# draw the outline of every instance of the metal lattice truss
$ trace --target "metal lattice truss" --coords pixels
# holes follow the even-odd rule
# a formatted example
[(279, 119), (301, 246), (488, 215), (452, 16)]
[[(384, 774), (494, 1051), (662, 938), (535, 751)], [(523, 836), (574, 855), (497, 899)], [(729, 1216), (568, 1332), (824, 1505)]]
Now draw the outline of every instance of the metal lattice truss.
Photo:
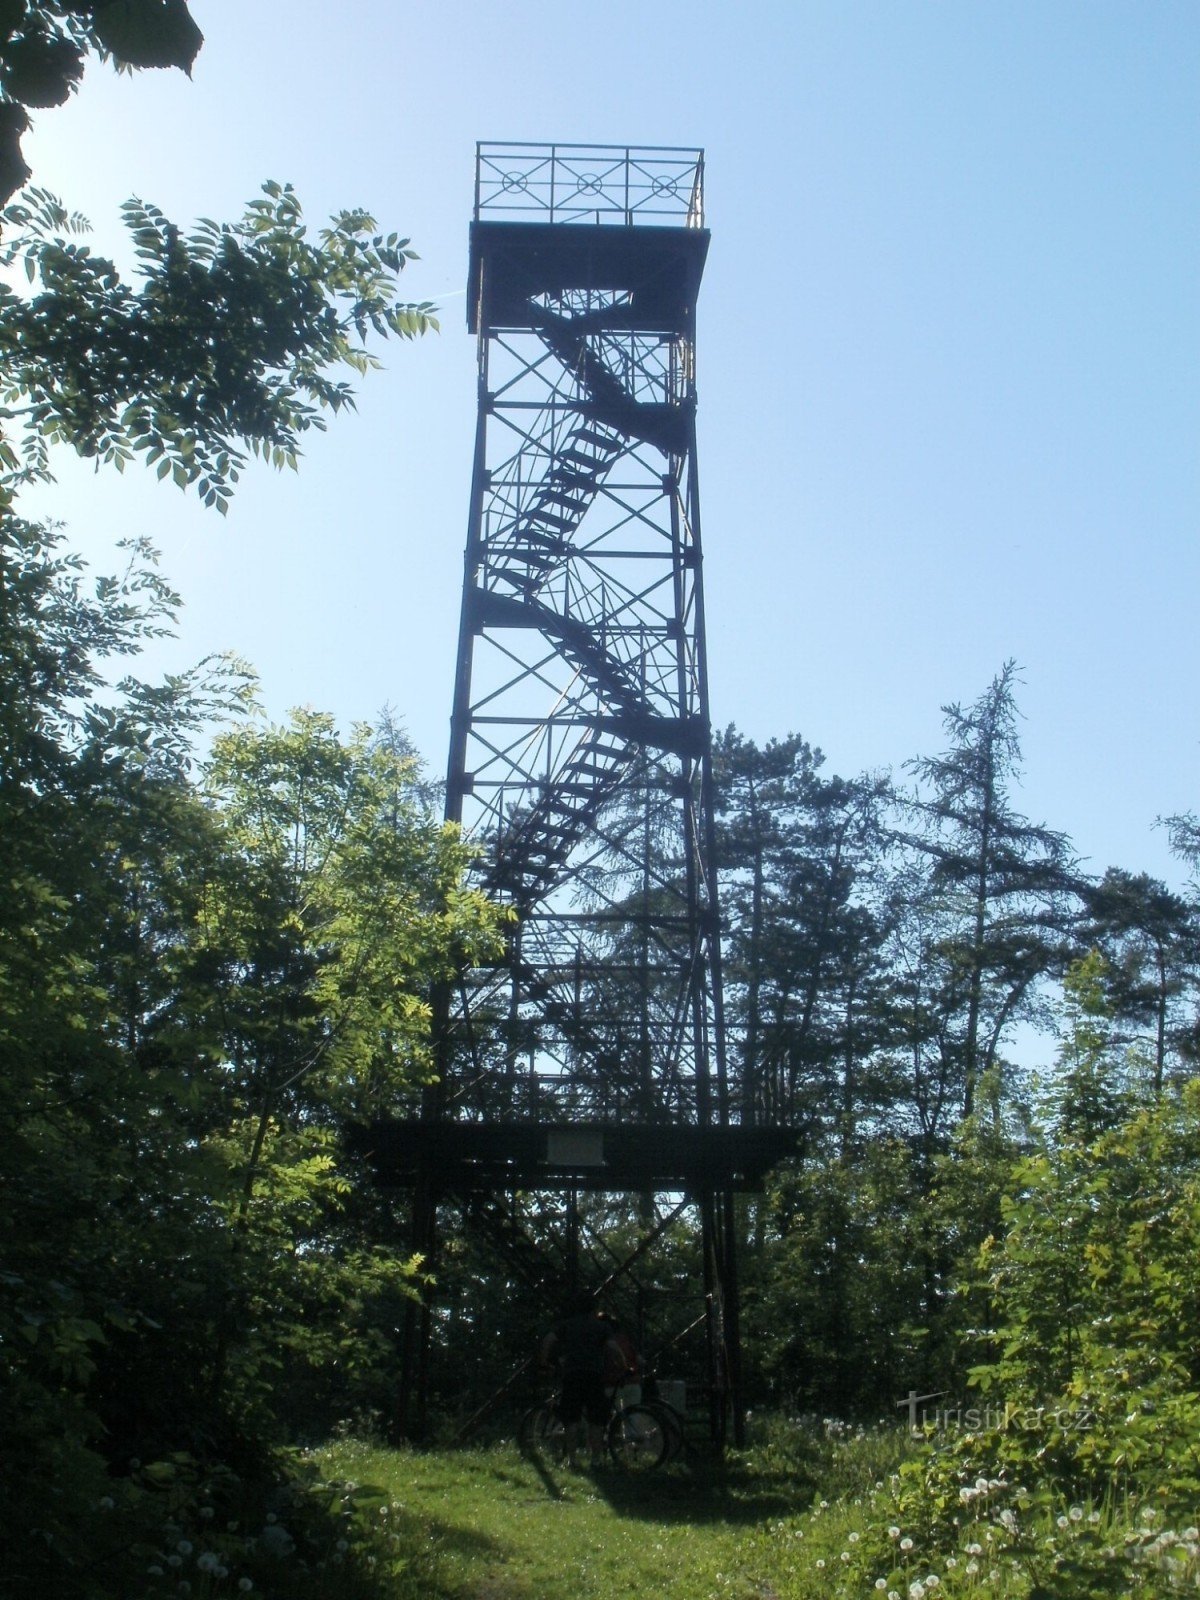
[(477, 881), (516, 912), (508, 953), (501, 965), (464, 974), (449, 1018), (453, 1065), (444, 1076), (444, 1111), (453, 1117), (691, 1124), (715, 1120), (712, 1035), (716, 916), (706, 831), (708, 715), (704, 674), (699, 535), (694, 455), (694, 380), (692, 326), (639, 326), (639, 294), (633, 282), (600, 286), (566, 280), (526, 295), (502, 325), (480, 324), (481, 403), (447, 811), (481, 847)]

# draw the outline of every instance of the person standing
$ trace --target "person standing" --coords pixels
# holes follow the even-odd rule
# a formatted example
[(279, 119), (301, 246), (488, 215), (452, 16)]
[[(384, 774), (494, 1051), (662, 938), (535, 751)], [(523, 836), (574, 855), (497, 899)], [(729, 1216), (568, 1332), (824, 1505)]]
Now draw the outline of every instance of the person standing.
[(620, 1345), (613, 1336), (611, 1325), (592, 1304), (591, 1296), (579, 1296), (571, 1303), (565, 1316), (545, 1335), (539, 1355), (543, 1368), (558, 1367), (561, 1374), (561, 1392), (557, 1410), (568, 1436), (568, 1464), (575, 1465), (575, 1451), (581, 1423), (586, 1422), (586, 1437), (592, 1466), (604, 1464), (605, 1429), (611, 1405), (605, 1382), (606, 1370), (625, 1373), (627, 1362)]

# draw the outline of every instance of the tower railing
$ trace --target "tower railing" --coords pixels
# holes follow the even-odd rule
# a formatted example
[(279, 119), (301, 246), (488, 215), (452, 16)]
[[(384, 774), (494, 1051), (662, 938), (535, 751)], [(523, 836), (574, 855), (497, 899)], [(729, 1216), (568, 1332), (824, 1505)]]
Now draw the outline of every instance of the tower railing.
[(589, 223), (703, 227), (704, 151), (685, 147), (642, 147), (598, 144), (482, 143), (477, 144), (475, 220), (520, 220), (539, 223)]

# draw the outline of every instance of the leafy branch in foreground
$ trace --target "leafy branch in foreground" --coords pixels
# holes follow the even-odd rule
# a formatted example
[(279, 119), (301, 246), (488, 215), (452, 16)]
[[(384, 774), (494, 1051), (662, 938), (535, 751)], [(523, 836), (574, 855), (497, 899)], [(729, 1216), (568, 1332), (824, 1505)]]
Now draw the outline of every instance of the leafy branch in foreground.
[(154, 207), (133, 199), (123, 209), (139, 258), (140, 287), (125, 283), (113, 263), (76, 241), (87, 225), (43, 191), (33, 190), (0, 213), (4, 228), (0, 267), (22, 265), (35, 291), (27, 298), (0, 284), (0, 421), (17, 424), (16, 435), (0, 436), (0, 489), (7, 499), (21, 482), (49, 477), (48, 444), (66, 442), (83, 455), (123, 467), (139, 455), (182, 488), (194, 484), (205, 503), (223, 512), (249, 453), (294, 469), (302, 433), (326, 427), (323, 414), (355, 405), (350, 384), (331, 375), (341, 366), (361, 375), (380, 363), (364, 346), (369, 336), (411, 338), (438, 327), (432, 304), (399, 302), (397, 277), (414, 255), (407, 239), (377, 233), (375, 220), (361, 209), (340, 212), (311, 241), (293, 188), (270, 181), (236, 224), (200, 220), (187, 235)]

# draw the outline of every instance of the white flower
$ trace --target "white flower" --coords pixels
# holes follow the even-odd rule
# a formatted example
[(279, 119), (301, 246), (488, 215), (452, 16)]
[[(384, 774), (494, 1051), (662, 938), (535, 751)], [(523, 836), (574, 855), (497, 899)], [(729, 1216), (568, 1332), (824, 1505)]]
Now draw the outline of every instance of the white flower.
[(1077, 1523), (1083, 1520), (1084, 1512), (1082, 1507), (1075, 1505), (1069, 1508), (1068, 1516), (1071, 1522)]
[(214, 1510), (212, 1506), (206, 1505), (200, 1508), (199, 1515), (203, 1520), (209, 1520), (213, 1518), (214, 1514)]
[(110, 1496), (105, 1495), (99, 1499), (97, 1508), (105, 1511), (114, 1509), (115, 1505), (114, 1499)]
[(1015, 1531), (1017, 1523), (1016, 1517), (1013, 1511), (1008, 1508), (1004, 1508), (999, 1514), (999, 1522), (1009, 1531)]
[(848, 1542), (852, 1544), (859, 1542), (861, 1536), (859, 1532), (853, 1530), (848, 1537)]
[(849, 1551), (842, 1551), (839, 1558), (844, 1563), (848, 1563), (851, 1559)]
[(876, 1580), (874, 1586), (876, 1590), (881, 1591), (885, 1590), (887, 1586), (886, 1579), (881, 1577)]
[(966, 1546), (966, 1551), (968, 1555), (977, 1556), (982, 1553), (982, 1546), (977, 1543), (971, 1543)]
[(979, 1571), (979, 1565), (977, 1561), (972, 1558), (967, 1564), (965, 1569), (966, 1573), (973, 1576)]
[(206, 1572), (215, 1572), (220, 1564), (217, 1556), (211, 1552), (204, 1552), (198, 1557), (197, 1564), (198, 1570)]
[(1065, 1530), (1070, 1526), (1068, 1516), (1060, 1514), (1056, 1519), (1056, 1526), (1060, 1529)]
[(934, 1589), (938, 1587), (940, 1583), (940, 1578), (935, 1574), (929, 1574), (925, 1580), (925, 1585), (926, 1589)]
[(249, 1578), (244, 1576), (238, 1580), (238, 1589), (243, 1592), (250, 1592), (253, 1587), (253, 1581)]
[(280, 1558), (291, 1554), (295, 1547), (293, 1539), (284, 1527), (276, 1523), (265, 1527), (260, 1538), (261, 1547), (271, 1556)]
[(177, 1543), (176, 1548), (181, 1555), (186, 1556), (192, 1552), (193, 1546), (187, 1539), (180, 1539)]
[(900, 1529), (895, 1526), (888, 1527), (888, 1534), (890, 1538), (894, 1540), (900, 1538)]
[(954, 1570), (958, 1564), (957, 1558), (953, 1556), (947, 1556), (945, 1563), (948, 1570)]
[(913, 1546), (913, 1541), (911, 1537), (906, 1536), (900, 1540), (900, 1549), (907, 1552), (912, 1550)]
[(167, 1557), (167, 1564), (174, 1568), (178, 1568), (182, 1566), (182, 1557), (177, 1554), (173, 1553)]
[(163, 1567), (154, 1563), (147, 1568), (147, 1574), (154, 1576), (163, 1576)]
[(909, 1600), (925, 1600), (926, 1589), (918, 1580), (909, 1585), (908, 1592)]
[(815, 1564), (817, 1570), (824, 1570), (826, 1564), (824, 1559), (818, 1559)]

